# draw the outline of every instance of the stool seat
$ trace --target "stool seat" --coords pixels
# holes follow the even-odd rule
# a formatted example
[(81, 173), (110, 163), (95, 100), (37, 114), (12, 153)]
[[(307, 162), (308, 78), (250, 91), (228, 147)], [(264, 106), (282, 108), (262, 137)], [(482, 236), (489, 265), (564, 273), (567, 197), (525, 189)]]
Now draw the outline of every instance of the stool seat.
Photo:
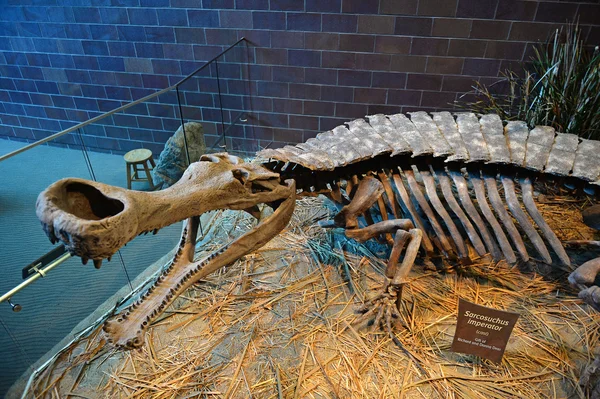
[[(148, 149), (136, 149), (128, 152), (123, 156), (126, 162), (127, 174), (127, 188), (131, 189), (132, 182), (137, 181), (148, 181), (151, 190), (154, 190), (155, 186), (154, 186), (151, 174), (151, 170), (155, 167), (155, 163), (152, 157), (152, 152)], [(146, 177), (140, 177), (139, 172), (141, 172), (145, 172)], [(141, 170), (137, 167), (143, 168)]]
[(144, 162), (148, 160), (152, 157), (152, 152), (148, 149), (136, 149), (128, 152), (124, 155), (124, 158), (126, 162), (131, 163), (137, 163)]

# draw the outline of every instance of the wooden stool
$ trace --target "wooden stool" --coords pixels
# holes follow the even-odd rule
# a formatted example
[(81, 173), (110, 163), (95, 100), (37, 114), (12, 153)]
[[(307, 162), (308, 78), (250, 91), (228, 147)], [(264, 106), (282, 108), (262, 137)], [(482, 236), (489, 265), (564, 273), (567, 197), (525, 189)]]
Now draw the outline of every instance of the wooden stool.
[[(128, 152), (123, 156), (126, 162), (127, 174), (127, 188), (131, 190), (131, 183), (134, 181), (146, 181), (150, 184), (150, 189), (154, 190), (154, 186), (150, 170), (155, 167), (155, 163), (152, 157), (152, 152), (147, 149), (137, 149)], [(145, 170), (146, 178), (140, 177), (138, 173)], [(144, 169), (139, 169), (140, 167)], [(149, 168), (148, 162), (150, 166)]]

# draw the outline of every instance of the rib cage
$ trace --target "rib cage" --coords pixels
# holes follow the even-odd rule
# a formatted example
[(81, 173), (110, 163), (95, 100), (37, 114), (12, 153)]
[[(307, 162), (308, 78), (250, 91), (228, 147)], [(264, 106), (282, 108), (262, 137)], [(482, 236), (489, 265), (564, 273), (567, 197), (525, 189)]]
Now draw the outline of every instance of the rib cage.
[[(258, 153), (259, 158), (268, 159), (266, 166), (285, 176), (294, 177), (305, 194), (327, 193), (330, 189), (367, 174), (372, 174), (394, 189), (391, 199), (389, 188), (384, 195), (387, 202), (381, 200), (378, 206), (383, 219), (398, 206), (403, 217), (411, 218), (416, 225), (421, 225), (430, 238), (423, 240), (423, 247), (434, 244), (443, 254), (455, 254), (462, 258), (468, 257), (467, 241), (480, 256), (486, 251), (498, 260), (501, 254), (509, 263), (516, 261), (515, 250), (521, 259), (530, 259), (522, 238), (506, 209), (506, 203), (519, 228), (535, 248), (539, 258), (548, 263), (553, 263), (545, 242), (549, 244), (562, 264), (569, 264), (569, 259), (558, 239), (540, 215), (533, 200), (532, 181), (541, 176), (564, 179), (570, 183), (575, 182), (592, 190), (600, 184), (600, 142), (582, 139), (572, 134), (557, 133), (552, 127), (538, 126), (530, 131), (524, 122), (512, 121), (504, 125), (496, 114), (477, 116), (472, 113), (461, 113), (454, 116), (448, 112), (431, 113), (413, 112), (408, 115), (398, 114), (388, 116), (379, 114), (356, 120), (322, 133), (302, 144), (275, 149), (267, 149)], [(515, 177), (523, 194), (523, 206), (519, 203), (515, 187)], [(503, 187), (504, 199), (497, 190), (500, 183)], [(475, 194), (475, 202), (469, 196), (469, 187)], [(452, 182), (459, 194), (454, 197)], [(424, 182), (424, 189), (417, 181)]]

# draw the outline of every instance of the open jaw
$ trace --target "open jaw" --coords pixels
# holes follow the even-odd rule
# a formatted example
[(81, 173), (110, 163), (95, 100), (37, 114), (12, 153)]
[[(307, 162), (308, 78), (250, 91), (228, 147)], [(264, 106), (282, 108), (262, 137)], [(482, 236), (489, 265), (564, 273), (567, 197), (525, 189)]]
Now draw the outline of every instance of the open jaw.
[[(291, 179), (282, 183), (279, 176), (257, 164), (245, 163), (239, 158), (224, 153), (203, 156), (200, 161), (190, 165), (178, 183), (165, 190), (157, 192), (139, 192), (81, 179), (70, 178), (57, 181), (38, 196), (37, 214), (47, 235), (53, 243), (61, 241), (72, 254), (80, 256), (84, 265), (90, 258), (98, 268), (104, 258), (110, 258), (119, 249), (138, 235), (186, 220), (178, 249), (174, 259), (142, 297), (119, 315), (113, 317), (105, 325), (108, 341), (121, 348), (133, 348), (143, 345), (143, 333), (152, 320), (156, 319), (172, 301), (193, 283), (263, 245), (285, 228), (293, 212), (295, 200), (295, 184)], [(199, 217), (206, 212), (218, 209), (244, 210), (254, 215), (258, 204), (267, 204), (275, 209), (274, 213), (235, 241), (199, 262), (193, 260)]]

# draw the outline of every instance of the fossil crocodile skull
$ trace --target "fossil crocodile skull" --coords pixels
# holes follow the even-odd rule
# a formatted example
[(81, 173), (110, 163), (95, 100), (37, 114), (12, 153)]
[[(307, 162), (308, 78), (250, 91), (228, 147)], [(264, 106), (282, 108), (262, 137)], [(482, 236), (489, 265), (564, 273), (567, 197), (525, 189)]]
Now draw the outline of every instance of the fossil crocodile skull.
[[(215, 154), (202, 157), (200, 161), (192, 164), (177, 183), (165, 190), (157, 192), (139, 192), (81, 179), (72, 178), (60, 180), (49, 187), (38, 196), (37, 214), (46, 233), (52, 242), (62, 241), (70, 252), (81, 257), (84, 265), (90, 258), (98, 268), (104, 258), (109, 258), (119, 249), (138, 235), (159, 229), (182, 220), (186, 220), (179, 248), (174, 259), (142, 297), (127, 310), (107, 322), (104, 329), (108, 334), (108, 340), (117, 346), (128, 348), (142, 346), (144, 330), (171, 302), (189, 286), (212, 272), (263, 245), (282, 230), (287, 224), (294, 209), (295, 183), (291, 179), (281, 184), (279, 175), (257, 164), (245, 163), (239, 158), (226, 154)], [(256, 216), (257, 204), (271, 204), (276, 211), (253, 229), (216, 253), (194, 263), (195, 241), (200, 215), (208, 211), (219, 209), (244, 210)]]

